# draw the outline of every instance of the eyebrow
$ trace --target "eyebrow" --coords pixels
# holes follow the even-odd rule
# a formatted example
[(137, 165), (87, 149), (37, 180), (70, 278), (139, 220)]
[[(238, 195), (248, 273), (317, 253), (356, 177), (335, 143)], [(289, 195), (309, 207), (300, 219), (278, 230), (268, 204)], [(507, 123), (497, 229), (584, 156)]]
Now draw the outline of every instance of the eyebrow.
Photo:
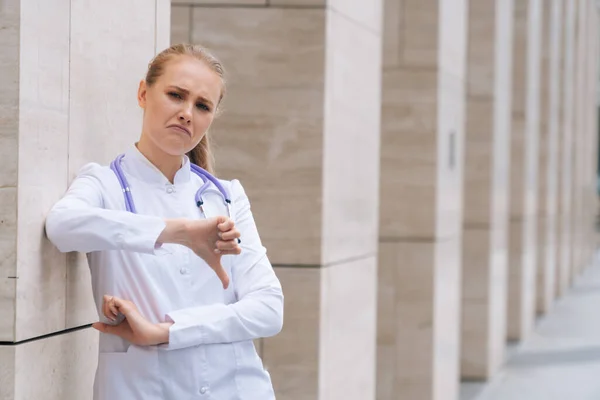
[[(180, 91), (188, 95), (190, 94), (189, 90), (185, 89), (175, 85), (173, 85), (169, 86)], [(213, 103), (208, 99), (203, 96), (199, 96), (199, 99), (205, 102), (209, 103), (210, 106), (213, 106)]]

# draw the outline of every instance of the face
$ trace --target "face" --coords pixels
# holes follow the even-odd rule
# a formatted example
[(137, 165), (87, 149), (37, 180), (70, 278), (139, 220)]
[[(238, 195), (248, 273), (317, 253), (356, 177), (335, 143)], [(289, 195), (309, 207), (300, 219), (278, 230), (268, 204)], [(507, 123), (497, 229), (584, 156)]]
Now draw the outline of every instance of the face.
[(148, 87), (145, 81), (141, 81), (138, 93), (138, 101), (144, 112), (142, 136), (140, 141), (163, 153), (173, 156), (180, 156), (192, 150), (200, 141), (208, 130), (214, 119), (222, 88), (222, 79), (203, 62), (188, 56), (180, 56), (167, 62), (164, 69), (163, 73), (152, 86)]

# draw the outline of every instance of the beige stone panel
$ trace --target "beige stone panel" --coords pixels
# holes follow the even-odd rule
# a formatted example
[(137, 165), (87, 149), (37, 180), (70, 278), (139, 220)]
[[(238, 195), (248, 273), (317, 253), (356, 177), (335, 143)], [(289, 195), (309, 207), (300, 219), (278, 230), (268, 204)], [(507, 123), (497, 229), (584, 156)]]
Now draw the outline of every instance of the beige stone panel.
[(171, 0), (155, 0), (156, 9), (155, 10), (156, 19), (155, 26), (155, 53), (157, 54), (170, 46), (171, 40), (171, 14), (172, 10), (171, 5)]
[[(384, 274), (394, 274), (395, 289), (394, 300), (395, 318), (391, 318), (396, 327), (387, 327), (388, 334), (379, 337), (379, 351), (386, 349), (393, 353), (395, 358), (378, 360), (378, 385), (382, 385), (378, 393), (393, 393), (395, 398), (454, 399), (458, 392), (458, 378), (459, 291), (459, 239), (450, 239), (444, 241), (426, 242), (383, 243), (381, 246), (380, 267)], [(386, 365), (394, 365), (393, 378), (389, 378), (389, 372), (380, 371)], [(389, 303), (391, 295), (388, 290), (388, 313), (392, 308)], [(386, 308), (382, 308), (378, 318), (385, 318), (382, 314)], [(393, 328), (396, 336), (390, 335)], [(378, 322), (380, 327), (386, 322)]]
[[(246, 8), (211, 8), (195, 7), (193, 11), (192, 42), (202, 44), (213, 50), (223, 63), (227, 71), (229, 85), (233, 87), (240, 86), (255, 88), (289, 88), (316, 89), (322, 92), (325, 82), (324, 72), (325, 62), (325, 39), (326, 13), (324, 9)], [(260, 96), (262, 92), (256, 91), (255, 96)]]
[(59, 253), (46, 239), (44, 233), (45, 213), (62, 195), (66, 189), (69, 103), (69, 0), (62, 0), (50, 3), (45, 1), (21, 2), (20, 47), (19, 68), (19, 137), (18, 158), (19, 172), (17, 202), (14, 206), (18, 208), (17, 239), (17, 264), (15, 340), (19, 341), (64, 329), (65, 309), (65, 256)]
[(286, 298), (284, 305), (285, 322), (282, 331), (276, 336), (263, 339), (263, 363), (271, 376), (277, 398), (293, 400), (317, 399), (319, 387), (319, 365), (321, 294), (321, 286), (322, 268), (285, 267), (277, 268), (275, 270), (280, 281)]
[(322, 92), (311, 90), (289, 89), (265, 89), (260, 92), (261, 102), (256, 102), (257, 90), (230, 86), (224, 115), (216, 122), (212, 131), (216, 144), (217, 174), (228, 179), (237, 178), (242, 182), (252, 203), (253, 211), (264, 244), (269, 250), (269, 257), (274, 264), (305, 264), (316, 265), (321, 263), (322, 153)]
[(15, 399), (14, 385), (15, 379), (15, 346), (0, 346), (0, 399), (7, 400), (11, 400)]
[(508, 317), (508, 338), (518, 340), (524, 339), (533, 328), (535, 313), (536, 266), (537, 200), (539, 125), (540, 59), (540, 36), (541, 1), (535, 0), (526, 3), (520, 2), (515, 3), (515, 46), (513, 56), (513, 119), (511, 143), (511, 218), (509, 256), (509, 294)]
[[(0, 57), (0, 157), (4, 163), (0, 175), (0, 191), (9, 190), (17, 187), (19, 113), (19, 82), (20, 76), (19, 72), (20, 36), (20, 0), (6, 0), (0, 10), (0, 46), (2, 50)], [(9, 204), (2, 203), (2, 209), (6, 208)], [(1, 259), (5, 258), (3, 253)]]
[[(477, 20), (478, 29), (469, 29), (469, 53), (467, 72), (468, 85), (467, 122), (465, 137), (465, 181), (464, 220), (465, 226), (489, 227), (495, 219), (501, 221), (506, 211), (509, 186), (509, 142), (510, 132), (512, 45), (512, 31), (513, 1), (502, 2), (484, 1), (469, 3), (469, 22)], [(491, 73), (490, 81), (494, 95), (493, 99), (478, 83), (471, 85), (471, 81), (482, 82), (481, 77)], [(489, 13), (495, 17), (491, 22), (494, 29), (480, 25), (479, 18), (485, 18)], [(498, 47), (490, 56), (489, 47)]]
[(241, 5), (239, 6), (249, 5), (266, 6), (268, 0), (171, 0), (173, 5), (204, 5), (208, 4), (213, 5)]
[[(353, 21), (363, 28), (373, 33), (378, 36), (381, 36), (382, 30), (382, 13), (384, 0), (362, 1), (364, 0), (327, 0), (327, 7), (337, 13), (342, 14), (345, 19)], [(412, 0), (407, 0), (406, 3), (410, 3)]]
[(370, 257), (333, 265), (323, 268), (321, 275), (320, 343), (319, 348), (319, 399), (339, 399), (358, 400), (375, 398), (376, 386), (375, 382), (376, 358), (377, 272), (376, 257)]
[(396, 244), (388, 242), (380, 242), (378, 255), (377, 314), (377, 369), (376, 373), (377, 383), (376, 398), (379, 400), (390, 400), (394, 398), (395, 386), (396, 357), (395, 352), (397, 340), (396, 339), (396, 281), (395, 277), (398, 266), (397, 263)]
[(191, 20), (192, 8), (188, 6), (178, 6), (174, 5), (171, 9), (171, 44), (186, 43), (190, 42), (191, 28), (190, 24)]
[(417, 68), (428, 68), (437, 69), (438, 65), (439, 39), (440, 16), (439, 9), (439, 2), (436, 0), (402, 0), (402, 34), (401, 57), (403, 66)]
[(573, 105), (574, 61), (575, 26), (576, 4), (572, 2), (565, 2), (564, 62), (563, 98), (564, 110), (562, 125), (562, 139), (561, 158), (559, 162), (561, 174), (560, 196), (561, 200), (560, 227), (559, 232), (560, 236), (559, 275), (559, 295), (565, 294), (569, 287), (571, 266), (571, 243), (572, 203), (573, 159), (572, 155), (573, 147), (573, 129), (572, 124), (574, 112)]
[(383, 46), (382, 61), (385, 75), (385, 70), (398, 68), (401, 64), (401, 48), (403, 40), (402, 31), (403, 27), (402, 22), (403, 15), (402, 4), (402, 0), (384, 0), (383, 23), (383, 30), (382, 34)]
[(509, 267), (508, 278), (509, 282), (508, 289), (508, 312), (507, 331), (508, 339), (513, 340), (522, 340), (529, 334), (533, 327), (535, 315), (535, 280), (534, 257), (533, 250), (529, 245), (526, 251), (526, 246), (525, 227), (523, 221), (511, 221), (509, 233)]
[[(69, 179), (75, 176), (83, 164), (92, 161), (107, 164), (119, 153), (123, 151), (139, 138), (141, 130), (141, 111), (138, 106), (136, 96), (139, 82), (145, 75), (148, 63), (155, 55), (155, 7), (147, 7), (147, 0), (136, 0), (125, 3), (115, 0), (100, 2), (73, 2), (71, 6), (71, 64), (70, 71), (71, 87), (70, 98)], [(125, 35), (129, 40), (123, 41)], [(102, 85), (95, 84), (102, 81)]]
[(488, 99), (478, 98), (468, 98), (465, 138), (465, 167), (464, 222), (467, 225), (489, 226), (491, 221), (490, 204), (493, 194), (493, 166), (492, 162), (494, 153), (493, 126), (494, 103)]
[(98, 321), (98, 317), (93, 296), (90, 272), (85, 254), (72, 252), (67, 254), (66, 289), (66, 328), (68, 329), (85, 325)]
[[(464, 122), (464, 63), (460, 55), (464, 48), (465, 30), (460, 31), (461, 13), (465, 8), (458, 3), (444, 6), (441, 27), (443, 37), (450, 37), (443, 44), (452, 51), (440, 51), (439, 68), (416, 68), (403, 59), (399, 67), (385, 69), (383, 77), (381, 175), (380, 235), (385, 238), (431, 238), (456, 236), (460, 224), (462, 163)], [(409, 11), (419, 14), (424, 11), (415, 5)], [(439, 28), (427, 25), (422, 31)], [(434, 11), (438, 9), (428, 3), (427, 7)], [(432, 18), (426, 22), (437, 23), (437, 19)]]
[(374, 372), (375, 368), (376, 302), (376, 276), (375, 257), (319, 268), (285, 267), (276, 269), (286, 295), (285, 310), (286, 320), (282, 332), (274, 337), (264, 339), (262, 349), (264, 363), (272, 378), (278, 398), (294, 399), (341, 398), (356, 399), (373, 398), (375, 391)]
[(92, 388), (97, 361), (98, 343), (98, 332), (90, 328), (67, 333), (12, 346), (0, 346), (0, 398), (5, 399), (81, 400), (92, 400)]
[[(145, 75), (147, 65), (154, 55), (157, 48), (168, 45), (169, 15), (164, 15), (164, 0), (157, 2), (158, 8), (150, 7), (142, 0), (131, 1), (125, 6), (115, 0), (101, 3), (77, 2), (71, 5), (70, 115), (69, 122), (69, 173), (64, 177), (70, 181), (84, 164), (91, 161), (107, 164), (117, 155), (136, 141), (140, 134), (141, 111), (137, 104), (136, 96), (138, 83)], [(66, 295), (66, 317), (62, 320), (70, 328), (94, 322), (97, 318), (92, 296), (89, 270), (84, 255), (70, 254), (67, 260), (67, 268), (63, 278), (63, 291)], [(124, 34), (129, 38), (126, 44), (122, 40)], [(103, 85), (91, 84), (103, 80)], [(136, 43), (133, 49), (128, 43)], [(114, 9), (119, 9), (120, 13), (115, 14)], [(163, 15), (157, 16), (157, 11)]]
[(16, 273), (17, 263), (17, 209), (18, 151), (19, 113), (19, 67), (20, 33), (20, 0), (9, 0), (0, 9), (0, 79), (0, 158), (2, 162), (2, 168), (0, 172), (0, 315), (6, 315), (0, 321), (0, 341), (10, 341), (14, 340)]
[[(267, 0), (269, 6), (302, 6), (321, 7), (325, 7), (328, 0)], [(251, 0), (246, 0), (249, 1)], [(254, 0), (257, 1), (259, 0)]]
[(2, 228), (0, 231), (0, 315), (6, 316), (0, 320), (0, 341), (15, 341), (16, 292), (16, 287), (17, 275), (16, 271), (17, 261), (17, 209), (15, 206), (17, 203), (17, 191), (16, 187), (8, 187), (0, 190), (0, 225)]
[(539, 96), (540, 110), (539, 153), (538, 198), (537, 205), (538, 209), (537, 252), (536, 262), (537, 278), (536, 294), (537, 300), (537, 312), (541, 314), (548, 312), (552, 303), (556, 264), (554, 248), (556, 239), (555, 223), (556, 213), (556, 171), (557, 133), (556, 98), (558, 85), (557, 67), (561, 25), (555, 10), (555, 1), (550, 3), (543, 3), (541, 19), (542, 28), (541, 49), (541, 80)]
[(462, 243), (462, 300), (461, 377), (469, 379), (488, 379), (496, 373), (504, 361), (505, 355), (506, 309), (507, 293), (507, 249), (505, 241), (506, 234), (502, 228), (495, 231), (483, 228), (464, 229)]
[[(494, 92), (495, 66), (491, 61), (495, 56), (495, 48), (489, 44), (495, 41), (495, 35), (496, 15), (497, 11), (494, 5), (494, 0), (469, 1), (469, 17), (468, 70), (467, 91), (469, 96), (473, 98), (479, 98), (492, 99)], [(488, 131), (491, 128), (480, 128)]]
[[(506, 323), (507, 257), (507, 233), (509, 188), (510, 128), (512, 96), (512, 55), (513, 1), (485, 1), (470, 3), (469, 52), (467, 72), (468, 84), (467, 125), (465, 144), (465, 190), (462, 265), (462, 301), (463, 309), (461, 333), (461, 376), (472, 379), (487, 379), (495, 373), (504, 360), (504, 347)], [(487, 24), (481, 22), (492, 15)]]
[(437, 141), (437, 74), (432, 71), (400, 69), (392, 71), (384, 71), (383, 80), (381, 156), (380, 219), (380, 236), (387, 238), (410, 237), (433, 238), (436, 233), (436, 214), (432, 211), (436, 208)]
[[(379, 167), (381, 88), (381, 37), (333, 11), (328, 10), (327, 25), (325, 104), (323, 152), (323, 187), (322, 244), (322, 265), (377, 254), (379, 196), (372, 195), (379, 192)], [(349, 85), (348, 82), (358, 82), (362, 80), (362, 85)]]
[[(321, 264), (323, 153), (324, 96), (323, 92), (325, 59), (324, 46), (325, 18), (323, 10), (272, 9), (259, 10), (247, 9), (194, 9), (194, 32), (208, 32), (201, 37), (204, 44), (215, 51), (228, 71), (229, 84), (222, 115), (213, 125), (212, 132), (216, 145), (217, 174), (227, 179), (238, 178), (246, 188), (253, 205), (253, 212), (272, 262), (276, 264)], [(296, 52), (286, 51), (295, 42)], [(255, 26), (255, 19), (262, 23)]]

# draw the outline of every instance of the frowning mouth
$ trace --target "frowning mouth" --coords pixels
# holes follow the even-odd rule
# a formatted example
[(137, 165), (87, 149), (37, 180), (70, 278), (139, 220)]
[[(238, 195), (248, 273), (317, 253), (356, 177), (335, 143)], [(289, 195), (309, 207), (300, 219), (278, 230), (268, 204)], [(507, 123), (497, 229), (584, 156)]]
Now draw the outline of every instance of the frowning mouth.
[(191, 132), (186, 127), (179, 125), (171, 125), (167, 128), (171, 128), (178, 131), (182, 133), (184, 133), (191, 137)]

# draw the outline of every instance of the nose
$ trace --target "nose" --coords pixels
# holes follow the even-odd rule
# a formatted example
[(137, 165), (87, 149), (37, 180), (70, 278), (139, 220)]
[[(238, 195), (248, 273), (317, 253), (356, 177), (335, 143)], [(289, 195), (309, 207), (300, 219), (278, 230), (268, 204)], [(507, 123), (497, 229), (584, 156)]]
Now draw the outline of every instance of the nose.
[(190, 107), (184, 107), (180, 112), (178, 117), (180, 122), (185, 124), (189, 124), (191, 121), (191, 112)]

